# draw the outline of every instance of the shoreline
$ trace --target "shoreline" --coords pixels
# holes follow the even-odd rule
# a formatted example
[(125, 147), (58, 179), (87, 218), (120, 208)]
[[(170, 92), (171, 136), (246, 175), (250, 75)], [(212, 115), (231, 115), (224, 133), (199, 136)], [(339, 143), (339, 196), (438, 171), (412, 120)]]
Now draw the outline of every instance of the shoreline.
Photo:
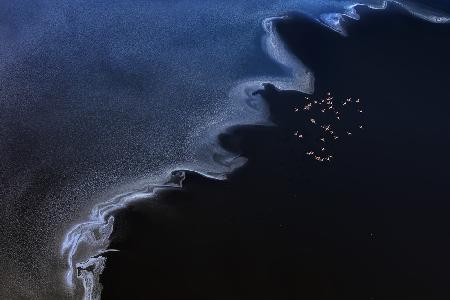
[[(132, 202), (138, 202), (142, 200), (157, 197), (159, 191), (165, 191), (168, 189), (181, 189), (183, 185), (185, 170), (181, 170), (175, 170), (170, 173), (176, 176), (182, 173), (179, 181), (169, 180), (169, 184), (155, 185), (149, 185), (143, 190), (137, 192), (135, 191), (117, 196), (109, 201), (97, 204), (92, 211), (89, 221), (77, 225), (68, 232), (62, 247), (62, 251), (63, 255), (68, 257), (68, 264), (70, 268), (67, 274), (66, 281), (69, 284), (75, 282), (74, 271), (79, 266), (87, 271), (81, 271), (81, 276), (86, 293), (85, 299), (96, 299), (100, 297), (101, 287), (98, 282), (99, 277), (103, 270), (106, 258), (102, 254), (106, 253), (110, 242), (109, 238), (113, 231), (114, 221), (113, 214), (127, 205)], [(251, 95), (255, 97), (254, 92), (264, 90), (264, 84), (273, 84), (278, 90), (296, 90), (296, 85), (294, 80), (300, 78), (308, 78), (302, 86), (307, 86), (306, 91), (312, 93), (311, 85), (307, 83), (314, 85), (313, 77), (302, 63), (293, 57), (285, 47), (277, 33), (272, 28), (272, 22), (276, 20), (282, 20), (279, 18), (270, 18), (263, 21), (263, 25), (266, 29), (266, 50), (272, 58), (285, 67), (291, 67), (292, 72), (290, 80), (286, 81), (270, 78), (273, 82), (259, 80), (244, 83), (245, 89), (238, 89), (239, 91), (246, 90), (249, 86), (252, 91)], [(88, 255), (87, 261), (83, 262), (72, 261), (78, 250), (80, 241), (85, 241), (97, 251), (94, 255)], [(223, 173), (217, 177), (207, 173), (188, 171), (196, 173), (209, 178), (221, 180), (226, 178)], [(300, 68), (304, 73), (298, 75), (294, 72), (296, 64), (300, 64)], [(340, 22), (334, 24), (334, 30), (338, 31), (341, 25)], [(246, 161), (240, 160), (237, 165), (237, 168), (241, 167)], [(245, 126), (245, 124), (234, 124), (234, 126)], [(232, 159), (236, 158), (236, 155), (229, 157)], [(267, 122), (262, 117), (261, 122)], [(230, 173), (236, 168), (232, 167)], [(227, 128), (233, 130), (233, 126)], [(325, 25), (323, 19), (321, 24)], [(254, 88), (259, 85), (259, 89)], [(98, 233), (95, 237), (94, 232)], [(326, 23), (330, 21), (327, 18)], [(86, 270), (92, 271), (92, 274)], [(276, 52), (281, 50), (281, 53)]]

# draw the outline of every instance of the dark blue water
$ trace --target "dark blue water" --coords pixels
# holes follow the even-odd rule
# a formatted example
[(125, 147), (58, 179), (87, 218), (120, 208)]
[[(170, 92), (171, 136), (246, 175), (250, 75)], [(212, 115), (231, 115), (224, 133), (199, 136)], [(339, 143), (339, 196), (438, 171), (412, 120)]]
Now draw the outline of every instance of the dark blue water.
[[(222, 143), (228, 149), (248, 157), (248, 163), (233, 174), (228, 182), (211, 181), (194, 174), (187, 174), (183, 191), (164, 193), (153, 203), (138, 203), (119, 213), (111, 247), (122, 251), (110, 254), (102, 277), (104, 299), (117, 299), (130, 295), (136, 299), (177, 299), (379, 299), (447, 299), (450, 295), (447, 288), (450, 244), (447, 236), (450, 227), (447, 176), (450, 165), (449, 121), (450, 107), (449, 78), (450, 28), (417, 20), (398, 8), (382, 12), (359, 11), (365, 17), (361, 22), (347, 21), (348, 37), (343, 37), (299, 15), (278, 23), (277, 29), (290, 48), (316, 75), (316, 92), (310, 99), (321, 98), (330, 90), (338, 103), (349, 97), (360, 98), (364, 116), (349, 114), (345, 121), (348, 126), (364, 122), (364, 129), (327, 146), (332, 148), (334, 159), (328, 163), (317, 162), (304, 154), (315, 145), (316, 129), (309, 127), (309, 115), (294, 110), (309, 102), (302, 93), (279, 91), (269, 85), (261, 93), (269, 104), (272, 120), (278, 127), (239, 127), (222, 136)], [(292, 134), (299, 130), (304, 134), (303, 140)]]

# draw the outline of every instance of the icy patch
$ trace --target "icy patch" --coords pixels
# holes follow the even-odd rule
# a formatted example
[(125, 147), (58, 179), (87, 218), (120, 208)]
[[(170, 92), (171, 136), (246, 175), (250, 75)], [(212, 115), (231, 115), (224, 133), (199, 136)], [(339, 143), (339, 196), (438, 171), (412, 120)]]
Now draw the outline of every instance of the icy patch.
[(450, 23), (450, 17), (444, 13), (428, 8), (421, 7), (417, 4), (392, 0), (387, 0), (377, 4), (358, 3), (349, 5), (343, 13), (324, 13), (319, 16), (318, 20), (323, 24), (333, 30), (341, 34), (346, 35), (346, 32), (343, 23), (345, 17), (356, 20), (361, 19), (355, 8), (358, 6), (364, 6), (376, 10), (383, 10), (387, 8), (389, 4), (396, 4), (418, 18), (434, 23), (442, 24), (445, 23)]
[(148, 199), (156, 195), (160, 190), (173, 189), (180, 189), (185, 178), (185, 171), (177, 171), (172, 173), (171, 179), (164, 184), (158, 185), (150, 185), (140, 190), (119, 195), (105, 202), (97, 204), (93, 209), (88, 221), (78, 224), (71, 229), (67, 234), (64, 240), (61, 251), (63, 256), (67, 258), (68, 269), (66, 276), (66, 282), (69, 287), (74, 287), (76, 278), (81, 279), (85, 290), (85, 299), (93, 300), (100, 298), (101, 290), (101, 286), (99, 282), (99, 277), (103, 270), (105, 265), (106, 259), (102, 254), (108, 251), (109, 242), (109, 238), (113, 230), (114, 217), (112, 215), (113, 212), (124, 207), (131, 202)]

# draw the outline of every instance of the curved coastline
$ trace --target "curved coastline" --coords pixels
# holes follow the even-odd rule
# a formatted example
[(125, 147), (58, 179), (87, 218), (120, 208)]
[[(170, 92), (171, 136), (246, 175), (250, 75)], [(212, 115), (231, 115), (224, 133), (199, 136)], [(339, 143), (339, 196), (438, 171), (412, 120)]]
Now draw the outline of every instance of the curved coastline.
[[(228, 173), (245, 164), (246, 159), (224, 151), (213, 144), (214, 152), (208, 152), (209, 159), (215, 163), (219, 171), (213, 170), (199, 170), (190, 165), (176, 167), (168, 170), (167, 175), (158, 177), (155, 184), (146, 184), (145, 188), (134, 190), (120, 194), (106, 201), (95, 205), (90, 214), (87, 221), (74, 225), (66, 234), (61, 249), (62, 256), (66, 258), (68, 269), (66, 275), (66, 282), (69, 289), (79, 288), (80, 281), (84, 289), (84, 299), (99, 299), (101, 294), (101, 286), (99, 282), (99, 277), (105, 266), (106, 259), (102, 254), (108, 251), (109, 239), (113, 229), (114, 221), (113, 213), (131, 202), (152, 198), (162, 190), (182, 188), (186, 170), (217, 180), (225, 180)], [(312, 94), (314, 90), (314, 76), (312, 72), (290, 53), (274, 28), (274, 23), (285, 17), (272, 17), (263, 20), (262, 25), (264, 29), (263, 46), (267, 54), (276, 62), (286, 70), (289, 76), (278, 78), (269, 77), (242, 82), (235, 87), (230, 93), (230, 97), (236, 97), (247, 100), (246, 105), (251, 108), (250, 103), (262, 101), (261, 96), (254, 93), (263, 88), (264, 84), (270, 83), (280, 90), (294, 90)], [(357, 6), (365, 6), (371, 9), (387, 9), (390, 3), (397, 5), (415, 16), (434, 23), (450, 23), (450, 18), (437, 12), (422, 9), (407, 3), (396, 1), (384, 1), (378, 5), (360, 3), (347, 6), (344, 13), (327, 13), (312, 18), (321, 24), (341, 34), (346, 34), (343, 22), (345, 17), (359, 21), (360, 17), (356, 10)], [(234, 125), (251, 124), (269, 124), (267, 120), (267, 113), (264, 108), (257, 107), (258, 115), (251, 120), (239, 120), (229, 121), (225, 124), (216, 124), (213, 139), (217, 140), (217, 134)]]

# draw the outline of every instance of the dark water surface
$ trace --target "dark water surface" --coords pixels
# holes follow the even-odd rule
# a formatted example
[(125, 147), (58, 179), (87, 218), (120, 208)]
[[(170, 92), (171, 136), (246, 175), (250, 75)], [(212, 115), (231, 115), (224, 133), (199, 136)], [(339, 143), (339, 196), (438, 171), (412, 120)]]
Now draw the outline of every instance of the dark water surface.
[(338, 99), (349, 97), (360, 98), (364, 108), (364, 129), (333, 145), (334, 159), (329, 163), (319, 163), (305, 155), (311, 140), (298, 138), (292, 134), (299, 129), (309, 134), (303, 115), (294, 112), (294, 108), (304, 104), (304, 95), (296, 92), (279, 92), (268, 85), (262, 93), (269, 104), (275, 127), (239, 127), (222, 136), (222, 142), (228, 148), (248, 158), (249, 162), (224, 182), (210, 180), (188, 172), (183, 190), (163, 192), (156, 200), (132, 204), (129, 208), (118, 212), (111, 247), (122, 251), (109, 253), (105, 270), (101, 278), (104, 299), (425, 299), (450, 299), (448, 287), (450, 262), (449, 253), (450, 208), (448, 184), (450, 165), (450, 56), (450, 26), (431, 24), (394, 9), (373, 12), (361, 8), (362, 21), (347, 21), (348, 37), (344, 37), (300, 16), (295, 16), (278, 24), (278, 30), (293, 51), (315, 73), (317, 97), (330, 92)]

